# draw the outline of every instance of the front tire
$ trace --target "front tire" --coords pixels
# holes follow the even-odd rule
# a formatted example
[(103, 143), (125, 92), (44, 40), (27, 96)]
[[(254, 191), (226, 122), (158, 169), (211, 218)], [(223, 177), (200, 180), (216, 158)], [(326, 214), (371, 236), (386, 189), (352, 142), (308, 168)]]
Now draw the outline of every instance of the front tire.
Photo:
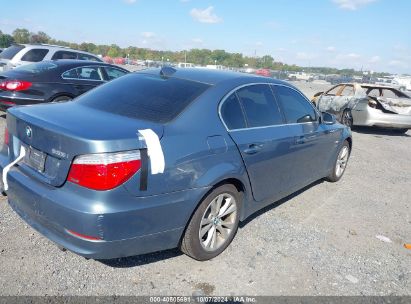
[(338, 153), (337, 158), (334, 164), (333, 170), (329, 176), (327, 176), (326, 180), (330, 182), (335, 182), (339, 181), (342, 177), (345, 171), (348, 161), (350, 154), (350, 146), (348, 142), (349, 141), (345, 141), (340, 150)]
[(195, 259), (201, 261), (212, 259), (224, 251), (229, 245), (237, 232), (239, 221), (241, 201), (241, 196), (236, 187), (230, 184), (226, 184), (215, 189), (204, 198), (197, 209), (194, 213), (187, 227), (182, 240), (180, 248), (182, 252)]
[(353, 119), (352, 114), (350, 109), (345, 109), (342, 114), (342, 118), (341, 120), (342, 124), (346, 125), (347, 127), (352, 128), (353, 124)]

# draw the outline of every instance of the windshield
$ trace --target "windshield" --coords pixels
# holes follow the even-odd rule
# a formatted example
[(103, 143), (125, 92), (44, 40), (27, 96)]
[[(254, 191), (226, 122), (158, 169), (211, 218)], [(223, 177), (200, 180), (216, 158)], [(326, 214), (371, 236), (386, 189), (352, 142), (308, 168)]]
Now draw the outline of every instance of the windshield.
[(15, 69), (15, 71), (23, 72), (27, 72), (32, 74), (36, 74), (47, 71), (57, 68), (57, 66), (55, 63), (49, 62), (41, 62), (37, 63), (31, 64), (21, 66)]
[(3, 50), (4, 51), (0, 53), (0, 59), (11, 59), (20, 51), (26, 47), (22, 45), (13, 45)]
[(144, 74), (132, 73), (121, 77), (106, 84), (79, 97), (77, 101), (84, 105), (100, 110), (133, 118), (151, 121), (161, 123), (165, 123), (170, 121), (179, 115), (188, 105), (210, 87), (207, 84), (174, 78), (162, 78), (158, 76)]

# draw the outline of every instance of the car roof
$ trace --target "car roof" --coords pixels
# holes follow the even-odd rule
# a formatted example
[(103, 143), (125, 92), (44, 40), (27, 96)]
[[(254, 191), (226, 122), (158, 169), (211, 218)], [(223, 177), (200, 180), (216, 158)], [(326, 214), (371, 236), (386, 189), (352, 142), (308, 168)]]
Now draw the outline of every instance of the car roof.
[(51, 62), (57, 65), (57, 66), (67, 68), (81, 66), (91, 66), (95, 65), (102, 66), (110, 66), (125, 70), (124, 68), (114, 65), (103, 62), (94, 61), (90, 60), (67, 59), (66, 59), (61, 59), (57, 60), (51, 60), (41, 61), (44, 62)]
[[(281, 84), (286, 85), (291, 87), (293, 86), (283, 81), (257, 75), (238, 72), (223, 70), (218, 70), (202, 68), (171, 68), (176, 71), (166, 76), (173, 77), (192, 81), (199, 82), (211, 85), (216, 85), (222, 82), (230, 80), (235, 80), (238, 82), (267, 82)], [(156, 75), (160, 75), (161, 68), (151, 69), (141, 71), (141, 73), (144, 73)]]
[(341, 83), (337, 85), (348, 85), (359, 86), (365, 88), (374, 88), (391, 89), (398, 90), (398, 89), (392, 86), (388, 85), (384, 85), (380, 84), (376, 85), (377, 84), (363, 83), (359, 83), (354, 82), (350, 83)]

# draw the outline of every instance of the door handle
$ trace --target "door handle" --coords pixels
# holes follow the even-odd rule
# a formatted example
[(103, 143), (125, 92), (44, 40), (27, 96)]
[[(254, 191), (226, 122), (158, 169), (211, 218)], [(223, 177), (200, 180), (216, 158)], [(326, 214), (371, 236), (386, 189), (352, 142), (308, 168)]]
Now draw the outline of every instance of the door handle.
[(242, 151), (246, 154), (250, 154), (249, 155), (255, 154), (262, 150), (263, 146), (263, 144), (262, 144), (252, 143), (254, 144), (250, 144), (245, 150)]

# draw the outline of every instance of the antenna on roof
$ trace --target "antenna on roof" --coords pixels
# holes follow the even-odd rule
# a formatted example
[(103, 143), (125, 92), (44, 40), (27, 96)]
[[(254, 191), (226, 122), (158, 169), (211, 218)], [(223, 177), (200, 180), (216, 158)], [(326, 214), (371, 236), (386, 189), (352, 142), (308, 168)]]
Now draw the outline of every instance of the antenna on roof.
[(161, 68), (160, 73), (160, 74), (162, 77), (166, 77), (170, 76), (176, 72), (177, 72), (177, 70), (173, 68), (168, 66), (165, 66)]

